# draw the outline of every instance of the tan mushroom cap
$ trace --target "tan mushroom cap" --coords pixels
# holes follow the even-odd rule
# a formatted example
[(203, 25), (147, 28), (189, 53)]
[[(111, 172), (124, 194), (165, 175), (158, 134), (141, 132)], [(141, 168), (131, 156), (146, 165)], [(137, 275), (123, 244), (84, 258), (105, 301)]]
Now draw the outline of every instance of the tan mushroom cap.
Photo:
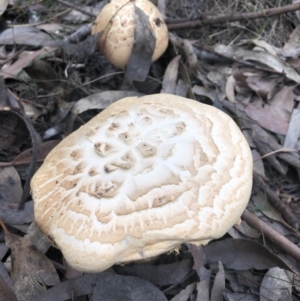
[(157, 60), (165, 51), (168, 45), (168, 30), (163, 18), (159, 11), (154, 4), (147, 0), (137, 0), (133, 1), (125, 0), (114, 0), (105, 5), (96, 19), (95, 24), (92, 29), (92, 34), (96, 34), (104, 30), (103, 36), (99, 40), (98, 47), (104, 55), (115, 67), (124, 68), (128, 63), (132, 50), (134, 42), (135, 20), (135, 13), (134, 4), (149, 16), (149, 22), (156, 38), (156, 46), (152, 57), (152, 61)]
[(70, 135), (51, 151), (44, 163), (34, 176), (31, 183), (36, 222), (42, 230), (59, 248), (70, 265), (79, 270), (90, 272), (99, 272), (115, 264), (152, 257), (172, 249), (185, 242), (191, 242), (198, 245), (223, 236), (239, 219), (248, 202), (252, 185), (252, 158), (250, 149), (243, 135), (236, 124), (228, 115), (217, 109), (186, 98), (167, 94), (158, 94), (140, 97), (130, 97), (117, 101)]

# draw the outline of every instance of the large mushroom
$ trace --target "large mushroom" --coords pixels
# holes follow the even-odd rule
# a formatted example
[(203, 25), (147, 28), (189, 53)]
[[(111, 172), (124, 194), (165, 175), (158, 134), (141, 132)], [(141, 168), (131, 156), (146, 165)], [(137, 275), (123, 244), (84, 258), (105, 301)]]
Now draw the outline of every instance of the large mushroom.
[(87, 272), (99, 272), (115, 264), (148, 258), (168, 251), (185, 242), (189, 242), (200, 245), (222, 236), (238, 221), (248, 202), (252, 185), (252, 159), (249, 147), (243, 135), (236, 124), (228, 115), (217, 109), (186, 98), (167, 94), (159, 94), (140, 97), (130, 97), (117, 101), (70, 135), (51, 151), (44, 163), (33, 177), (31, 186), (34, 203), (35, 220), (41, 229), (62, 252), (69, 264), (79, 270)]
[(148, 17), (150, 27), (155, 37), (156, 41), (154, 51), (152, 57), (152, 61), (156, 61), (165, 51), (168, 45), (168, 30), (162, 15), (153, 3), (147, 0), (137, 0), (133, 1), (127, 0), (113, 0), (103, 7), (103, 8), (97, 17), (94, 25), (92, 29), (92, 35), (103, 31), (103, 34), (98, 42), (98, 47), (107, 59), (117, 68), (124, 68), (129, 61), (135, 40), (135, 29), (136, 23), (135, 6), (141, 9)]

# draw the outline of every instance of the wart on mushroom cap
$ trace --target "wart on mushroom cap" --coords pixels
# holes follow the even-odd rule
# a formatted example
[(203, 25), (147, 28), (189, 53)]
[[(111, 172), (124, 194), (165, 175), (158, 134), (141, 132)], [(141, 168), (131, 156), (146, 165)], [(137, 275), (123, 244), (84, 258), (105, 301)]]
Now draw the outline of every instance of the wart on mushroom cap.
[(132, 50), (134, 42), (135, 20), (135, 12), (134, 7), (135, 5), (143, 11), (149, 18), (149, 23), (156, 38), (156, 42), (154, 52), (152, 57), (152, 61), (156, 61), (165, 51), (168, 45), (168, 30), (163, 18), (159, 11), (154, 4), (147, 0), (137, 0), (133, 1), (127, 0), (112, 0), (111, 2), (104, 6), (95, 21), (95, 23), (92, 29), (92, 34), (96, 34), (102, 31), (104, 32), (98, 43), (98, 47), (105, 57), (117, 68), (124, 68), (128, 63)]
[(220, 110), (189, 99), (167, 94), (158, 94), (137, 98), (133, 97), (120, 100), (110, 106), (65, 139), (53, 149), (33, 178), (31, 184), (36, 221), (44, 233), (53, 239), (71, 266), (79, 270), (89, 272), (99, 272), (114, 264), (147, 258), (163, 253), (185, 242), (204, 244), (225, 234), (238, 220), (248, 202), (252, 185), (252, 159), (249, 147), (242, 133), (232, 119)]

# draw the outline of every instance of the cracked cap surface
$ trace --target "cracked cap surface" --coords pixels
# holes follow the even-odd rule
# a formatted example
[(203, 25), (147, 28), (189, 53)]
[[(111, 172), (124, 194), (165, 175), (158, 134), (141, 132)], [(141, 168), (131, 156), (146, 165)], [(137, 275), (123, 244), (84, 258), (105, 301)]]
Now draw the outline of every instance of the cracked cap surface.
[(239, 219), (249, 200), (252, 184), (252, 158), (250, 149), (243, 135), (235, 123), (228, 115), (217, 109), (186, 98), (167, 94), (159, 94), (140, 97), (125, 98), (114, 103), (76, 131), (71, 134), (52, 150), (32, 180), (31, 185), (36, 222), (44, 233), (51, 239), (62, 252), (69, 264), (79, 270), (89, 272), (99, 272), (114, 264), (147, 258), (166, 252), (185, 242), (205, 244), (211, 240), (223, 236)]

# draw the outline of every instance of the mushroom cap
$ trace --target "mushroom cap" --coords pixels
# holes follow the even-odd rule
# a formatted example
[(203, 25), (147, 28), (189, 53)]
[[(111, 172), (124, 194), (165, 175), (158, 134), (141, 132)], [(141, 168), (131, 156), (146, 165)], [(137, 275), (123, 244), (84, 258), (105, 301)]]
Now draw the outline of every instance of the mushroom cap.
[(236, 124), (228, 115), (213, 107), (185, 98), (168, 94), (158, 94), (139, 97), (130, 97), (117, 101), (70, 135), (51, 151), (40, 168), (32, 179), (31, 187), (34, 204), (35, 220), (41, 229), (56, 245), (62, 252), (69, 264), (79, 270), (87, 272), (99, 272), (115, 264), (148, 258), (168, 251), (185, 242), (204, 244), (225, 234), (239, 219), (249, 200), (252, 184), (252, 158), (250, 149), (243, 135)]
[(147, 0), (137, 0), (133, 1), (125, 0), (114, 0), (105, 5), (97, 17), (94, 25), (92, 29), (92, 34), (96, 34), (104, 30), (104, 32), (98, 43), (98, 47), (106, 58), (117, 68), (124, 68), (127, 64), (130, 58), (134, 42), (135, 22), (135, 13), (134, 4), (149, 16), (149, 22), (156, 39), (156, 44), (152, 58), (152, 62), (158, 59), (165, 51), (168, 45), (168, 30), (162, 15), (153, 3)]

